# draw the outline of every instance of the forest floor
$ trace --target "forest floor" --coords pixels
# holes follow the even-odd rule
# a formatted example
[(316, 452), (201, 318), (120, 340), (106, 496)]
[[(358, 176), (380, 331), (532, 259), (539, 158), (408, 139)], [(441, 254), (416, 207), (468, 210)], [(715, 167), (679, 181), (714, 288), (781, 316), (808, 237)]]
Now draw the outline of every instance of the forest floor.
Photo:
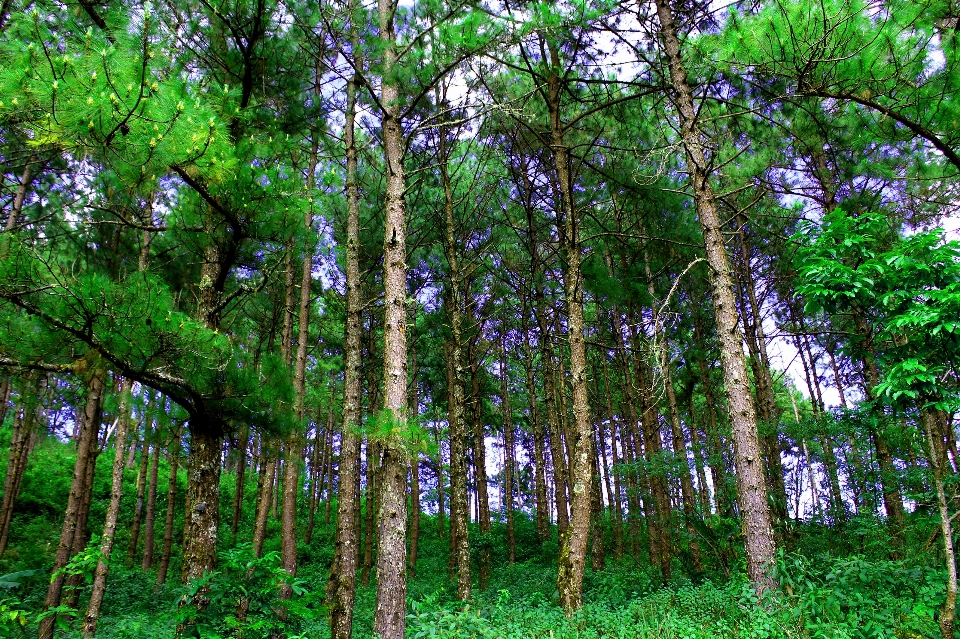
[[(662, 585), (649, 566), (630, 557), (608, 561), (605, 571), (586, 571), (584, 609), (567, 619), (558, 606), (550, 541), (543, 545), (543, 553), (520, 562), (495, 564), (489, 584), (466, 604), (456, 601), (447, 574), (446, 544), (434, 533), (433, 521), (427, 520), (415, 577), (409, 579), (407, 637), (532, 639), (651, 638), (895, 637), (906, 639), (940, 636), (934, 617), (944, 594), (943, 577), (936, 567), (901, 561), (869, 560), (861, 556), (813, 559), (798, 554), (782, 555), (778, 564), (779, 590), (759, 600), (742, 574), (735, 571), (730, 577), (704, 575), (694, 581), (678, 567), (670, 584)], [(262, 560), (254, 560), (248, 543), (222, 551), (218, 572), (211, 581), (210, 606), (197, 625), (201, 638), (239, 637), (259, 639), (279, 630), (289, 639), (321, 639), (329, 636), (327, 612), (323, 600), (332, 549), (333, 526), (320, 526), (311, 545), (301, 545), (301, 565), (287, 623), (278, 619), (276, 593), (279, 557), (270, 547)], [(178, 603), (189, 588), (173, 582), (156, 589), (154, 571), (126, 568), (119, 561), (112, 571), (98, 634), (101, 639), (171, 637), (178, 618)], [(25, 611), (25, 626), (6, 626), (13, 636), (35, 637), (36, 614), (45, 591), (46, 575), (42, 573), (26, 579), (14, 596), (0, 597), (0, 615), (18, 609)], [(354, 637), (371, 638), (376, 581), (366, 586), (358, 585)], [(236, 618), (237, 601), (244, 594), (250, 598), (250, 611), (243, 622)], [(62, 622), (59, 637), (80, 637), (77, 621)], [(79, 608), (82, 612), (86, 594), (81, 592)]]
[[(671, 580), (665, 585), (646, 554), (646, 539), (641, 525), (638, 537), (624, 534), (628, 552), (615, 559), (609, 525), (605, 535), (606, 569), (595, 571), (588, 568), (584, 584), (584, 608), (569, 619), (559, 609), (556, 587), (556, 529), (546, 543), (537, 542), (534, 523), (521, 512), (516, 517), (516, 563), (507, 562), (506, 526), (497, 522), (490, 536), (471, 529), (474, 550), (474, 598), (466, 604), (456, 601), (454, 585), (447, 578), (448, 540), (440, 534), (438, 519), (423, 514), (416, 574), (409, 579), (407, 637), (591, 639), (863, 638), (941, 637), (935, 618), (945, 594), (945, 571), (931, 533), (937, 526), (932, 514), (913, 513), (908, 516), (906, 560), (889, 559), (889, 541), (878, 517), (854, 517), (841, 526), (792, 522), (781, 543), (790, 551), (779, 553), (774, 574), (780, 588), (758, 599), (744, 575), (738, 522), (713, 516), (697, 528), (706, 572), (691, 571), (689, 539), (677, 538)], [(202, 616), (194, 620), (197, 637), (263, 639), (279, 632), (289, 639), (329, 637), (326, 584), (333, 555), (334, 525), (323, 522), (323, 505), (310, 543), (299, 543), (294, 598), (287, 605), (287, 621), (279, 619), (278, 584), (285, 573), (279, 568), (280, 522), (271, 518), (262, 559), (254, 559), (250, 543), (256, 481), (245, 490), (245, 512), (237, 537), (239, 544), (228, 543), (234, 477), (225, 474), (221, 484), (221, 521), (224, 522), (216, 572), (207, 581), (210, 603)], [(49, 444), (38, 448), (36, 463), (26, 475), (11, 535), (11, 545), (0, 563), (0, 637), (34, 637), (55, 549), (72, 459), (66, 446)], [(112, 565), (97, 635), (101, 639), (172, 638), (179, 614), (187, 615), (194, 608), (178, 606), (192, 587), (178, 584), (179, 560), (176, 547), (167, 584), (156, 588), (156, 569), (141, 570), (138, 554), (132, 566), (124, 564), (130, 530), (122, 526)], [(366, 587), (358, 580), (353, 637), (371, 638), (375, 597), (375, 574)], [(68, 569), (84, 576), (76, 607), (83, 614), (96, 552), (81, 553)], [(110, 492), (99, 462), (90, 530), (103, 525), (103, 507)], [(477, 582), (478, 545), (486, 537), (492, 559), (490, 582), (481, 590)], [(79, 639), (79, 621), (63, 618), (56, 636)], [(15, 579), (20, 586), (4, 588), (4, 576), (29, 570)], [(247, 597), (249, 611), (244, 619), (237, 618), (238, 602)], [(182, 530), (182, 508), (173, 530)]]

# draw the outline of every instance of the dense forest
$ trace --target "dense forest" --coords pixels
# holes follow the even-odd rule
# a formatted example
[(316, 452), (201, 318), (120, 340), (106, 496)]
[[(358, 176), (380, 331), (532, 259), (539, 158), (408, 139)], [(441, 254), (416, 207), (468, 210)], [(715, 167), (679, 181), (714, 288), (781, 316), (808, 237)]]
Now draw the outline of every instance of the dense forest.
[(953, 638), (957, 588), (954, 521), (960, 511), (960, 467), (955, 418), (960, 411), (960, 245), (953, 239), (960, 163), (960, 9), (953, 0), (580, 1), (352, 0), (3, 0), (0, 9), (0, 475), (0, 635), (7, 637), (380, 637), (842, 637)]

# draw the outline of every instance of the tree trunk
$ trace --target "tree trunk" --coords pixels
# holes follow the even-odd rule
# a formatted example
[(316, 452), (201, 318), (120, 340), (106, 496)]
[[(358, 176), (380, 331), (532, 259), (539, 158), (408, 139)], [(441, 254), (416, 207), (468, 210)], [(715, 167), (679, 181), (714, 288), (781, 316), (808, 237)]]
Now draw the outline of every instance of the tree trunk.
[(346, 314), (344, 330), (344, 392), (339, 477), (335, 554), (327, 589), (332, 639), (351, 639), (359, 545), (359, 521), (357, 514), (360, 497), (360, 438), (359, 434), (361, 395), (361, 322), (362, 302), (359, 259), (360, 198), (357, 174), (357, 151), (355, 136), (357, 89), (362, 80), (359, 69), (364, 65), (359, 57), (359, 30), (352, 17), (356, 15), (356, 1), (349, 2), (351, 8), (349, 29), (353, 60), (357, 71), (347, 80), (344, 137), (346, 152), (346, 184), (347, 209), (345, 261), (346, 297)]
[(250, 436), (250, 428), (249, 424), (245, 424), (238, 438), (236, 479), (231, 528), (231, 540), (235, 542), (242, 513), (244, 497), (248, 449)]
[(144, 571), (151, 569), (153, 564), (155, 540), (156, 500), (157, 494), (158, 468), (160, 453), (155, 444), (150, 470), (147, 494), (147, 505), (145, 514), (144, 543), (144, 551), (142, 561), (142, 567)]
[(113, 544), (121, 503), (125, 462), (126, 442), (130, 424), (130, 399), (133, 383), (131, 379), (126, 378), (123, 382), (118, 410), (118, 422), (114, 442), (114, 457), (111, 480), (111, 497), (106, 516), (100, 550), (100, 557), (95, 571), (90, 600), (85, 617), (82, 631), (85, 637), (91, 637), (95, 635), (106, 585), (108, 570), (108, 562), (113, 550)]
[(273, 488), (272, 484), (276, 469), (276, 453), (270, 450), (270, 446), (262, 435), (261, 444), (261, 456), (267, 458), (258, 479), (258, 496), (253, 535), (253, 545), (254, 555), (258, 558), (262, 556), (262, 550), (266, 535), (266, 529), (272, 502)]
[(516, 545), (514, 523), (514, 482), (515, 454), (514, 429), (507, 376), (506, 347), (506, 329), (501, 336), (500, 351), (501, 408), (504, 432), (504, 484), (502, 492), (506, 513), (508, 551), (510, 564), (514, 564), (516, 557)]
[[(449, 151), (447, 147), (447, 139), (450, 134), (446, 126), (441, 126), (439, 132), (438, 160), (441, 182), (444, 193), (444, 250), (449, 270), (446, 307), (451, 329), (448, 381), (448, 416), (450, 452), (450, 484), (451, 560), (457, 580), (457, 598), (463, 602), (471, 597), (470, 544), (467, 526), (468, 516), (466, 455), (465, 380), (463, 319), (465, 295), (454, 216), (454, 198), (448, 170)], [(438, 101), (443, 102), (443, 96), (438, 92)]]
[(361, 582), (364, 587), (369, 585), (373, 563), (375, 514), (377, 510), (379, 481), (378, 467), (381, 459), (379, 447), (368, 438), (366, 449), (366, 506), (364, 514), (364, 550), (361, 577)]
[(137, 494), (134, 512), (134, 519), (131, 527), (130, 540), (128, 547), (126, 560), (127, 566), (131, 565), (136, 554), (138, 546), (144, 508), (144, 501), (147, 485), (147, 474), (149, 469), (151, 426), (151, 420), (146, 418), (143, 422), (144, 433), (143, 437), (140, 463), (136, 481)]
[[(60, 605), (62, 592), (66, 578), (62, 570), (68, 563), (79, 523), (80, 512), (85, 495), (88, 491), (86, 484), (90, 459), (95, 455), (99, 433), (102, 400), (105, 387), (104, 379), (105, 373), (96, 367), (99, 362), (91, 361), (93, 368), (89, 371), (86, 386), (87, 393), (85, 407), (78, 430), (78, 440), (77, 455), (60, 538), (53, 566), (53, 575), (49, 584), (42, 610), (45, 612)], [(52, 639), (57, 615), (50, 615), (40, 621), (38, 639)]]
[[(187, 473), (183, 559), (181, 582), (186, 583), (200, 578), (214, 569), (216, 562), (216, 545), (219, 522), (219, 489), (224, 425), (217, 416), (199, 414), (189, 415), (190, 449)], [(200, 613), (208, 604), (208, 588), (203, 588), (189, 601)], [(191, 616), (187, 616), (177, 627), (176, 636), (181, 638), (195, 622)]]
[[(416, 567), (419, 543), (421, 507), (420, 502), (420, 471), (419, 450), (412, 454), (409, 464), (410, 484), (410, 513), (408, 565), (409, 578), (416, 577)], [(419, 408), (420, 404), (419, 389), (417, 382), (417, 356), (414, 342), (410, 348), (410, 357), (411, 363), (408, 416), (415, 424), (419, 419)], [(416, 306), (414, 302), (414, 317), (411, 325), (416, 326)]]
[(521, 328), (523, 335), (523, 357), (529, 406), (530, 421), (533, 444), (534, 487), (535, 501), (537, 538), (542, 543), (546, 540), (549, 532), (549, 511), (545, 478), (546, 456), (543, 423), (540, 418), (536, 390), (537, 386), (534, 374), (533, 361), (533, 349), (530, 343), (531, 335), (526, 297), (521, 291)]
[(782, 448), (777, 427), (779, 412), (777, 408), (762, 326), (762, 319), (756, 298), (754, 278), (750, 266), (750, 247), (746, 240), (743, 228), (747, 220), (740, 218), (740, 256), (736, 280), (740, 294), (740, 313), (745, 331), (745, 339), (750, 357), (748, 361), (751, 366), (756, 394), (757, 417), (762, 429), (760, 433), (760, 443), (764, 452), (766, 482), (772, 497), (772, 508), (771, 513), (774, 522), (785, 522), (787, 518), (784, 473), (781, 457)]
[(36, 435), (36, 421), (37, 409), (36, 404), (39, 400), (39, 383), (31, 395), (29, 390), (20, 395), (20, 405), (16, 409), (14, 418), (5, 479), (2, 506), (0, 506), (0, 557), (4, 554), (7, 548), (14, 506)]
[(157, 585), (161, 586), (165, 583), (169, 567), (172, 548), (174, 519), (175, 515), (177, 480), (181, 446), (181, 431), (178, 427), (170, 443), (170, 470), (166, 500), (166, 511), (162, 554), (158, 570)]
[[(903, 557), (905, 516), (902, 497), (900, 491), (898, 475), (893, 462), (893, 456), (880, 425), (873, 425), (870, 429), (871, 438), (875, 447), (880, 473), (884, 504), (888, 520), (887, 524), (892, 544), (891, 557), (896, 558)], [(872, 346), (872, 337), (863, 313), (855, 312), (854, 321), (857, 334), (863, 339), (863, 364), (867, 400), (875, 400), (874, 390), (881, 381), (875, 360), (870, 350)]]
[(928, 453), (936, 491), (941, 530), (947, 571), (947, 592), (938, 620), (943, 639), (954, 639), (955, 610), (957, 601), (958, 583), (951, 519), (948, 502), (944, 486), (944, 471), (946, 464), (946, 457), (943, 438), (939, 434), (934, 415), (930, 410), (921, 409), (920, 416), (928, 447)]
[[(90, 509), (92, 502), (93, 483), (95, 475), (96, 460), (100, 452), (98, 442), (94, 442), (92, 451), (88, 458), (84, 482), (85, 489), (78, 509), (77, 518), (70, 555), (71, 559), (85, 549), (90, 538), (88, 526)], [(67, 576), (63, 587), (64, 593), (67, 597), (65, 604), (69, 609), (78, 609), (80, 592), (85, 584), (85, 577), (80, 571)], [(102, 424), (102, 398), (98, 421)]]
[(574, 198), (573, 176), (569, 161), (560, 112), (561, 78), (561, 67), (558, 48), (551, 42), (547, 42), (551, 65), (547, 74), (547, 91), (545, 95), (550, 118), (550, 145), (558, 182), (561, 205), (557, 213), (563, 260), (562, 269), (565, 305), (567, 313), (567, 333), (570, 362), (570, 381), (572, 389), (574, 418), (572, 432), (574, 456), (570, 461), (571, 515), (569, 530), (561, 536), (557, 583), (562, 607), (568, 615), (582, 607), (582, 585), (591, 519), (593, 461), (595, 457), (592, 422), (588, 391), (583, 289), (578, 213)]
[(775, 550), (757, 429), (757, 422), (742, 348), (743, 338), (739, 329), (732, 279), (714, 193), (709, 180), (709, 167), (704, 150), (692, 93), (683, 62), (671, 7), (666, 0), (655, 0), (660, 23), (663, 48), (668, 62), (670, 79), (674, 93), (672, 97), (680, 120), (681, 136), (694, 195), (694, 201), (703, 234), (710, 271), (709, 276), (718, 333), (733, 440), (740, 511), (744, 522), (745, 546), (748, 576), (760, 590), (775, 587), (769, 573)]
[(478, 507), (477, 518), (479, 530), (482, 540), (479, 550), (479, 575), (478, 586), (481, 591), (486, 590), (490, 577), (490, 542), (491, 526), (489, 505), (488, 482), (486, 471), (486, 459), (485, 432), (482, 414), (482, 403), (480, 377), (482, 369), (478, 360), (477, 346), (475, 342), (470, 347), (469, 351), (471, 382), (471, 394), (473, 433), (473, 454)]

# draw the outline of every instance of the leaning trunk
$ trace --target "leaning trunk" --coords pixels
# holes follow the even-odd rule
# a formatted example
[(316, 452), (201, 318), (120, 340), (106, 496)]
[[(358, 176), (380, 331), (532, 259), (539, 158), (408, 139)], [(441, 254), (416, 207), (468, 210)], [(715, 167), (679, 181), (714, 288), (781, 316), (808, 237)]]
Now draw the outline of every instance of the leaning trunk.
[[(104, 380), (105, 374), (102, 370), (95, 369), (89, 373), (86, 386), (87, 394), (85, 409), (79, 426), (77, 455), (60, 538), (53, 566), (53, 575), (49, 584), (43, 607), (44, 612), (60, 605), (62, 592), (66, 578), (62, 570), (70, 559), (83, 500), (87, 490), (86, 482), (89, 463), (96, 450), (100, 423), (100, 412), (105, 385)], [(40, 621), (38, 639), (52, 639), (56, 618), (55, 614), (46, 617)]]
[(680, 133), (707, 255), (710, 271), (709, 276), (717, 327), (734, 448), (740, 512), (744, 522), (745, 544), (748, 576), (759, 589), (772, 588), (774, 584), (769, 574), (775, 550), (755, 413), (751, 395), (750, 382), (742, 349), (743, 339), (738, 323), (733, 284), (714, 192), (709, 180), (710, 169), (704, 150), (691, 88), (683, 62), (672, 10), (667, 0), (655, 0), (660, 24), (663, 49), (668, 63), (674, 103), (680, 119)]
[(111, 497), (107, 512), (103, 535), (101, 539), (100, 556), (95, 572), (90, 599), (85, 617), (82, 631), (85, 637), (91, 637), (95, 635), (108, 575), (108, 562), (112, 552), (115, 532), (120, 509), (125, 461), (126, 442), (130, 421), (130, 396), (132, 389), (132, 379), (126, 378), (123, 383), (118, 411), (118, 424), (115, 434), (114, 446), (115, 450), (111, 481)]

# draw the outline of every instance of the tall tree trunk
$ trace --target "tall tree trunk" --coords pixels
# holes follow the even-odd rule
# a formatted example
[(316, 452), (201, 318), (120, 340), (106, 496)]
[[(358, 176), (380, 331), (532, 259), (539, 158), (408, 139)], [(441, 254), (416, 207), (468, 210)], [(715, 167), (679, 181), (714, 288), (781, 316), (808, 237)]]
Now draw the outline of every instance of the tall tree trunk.
[(158, 471), (160, 452), (156, 444), (151, 462), (147, 492), (147, 503), (145, 515), (144, 540), (144, 551), (142, 561), (142, 569), (146, 571), (152, 568), (154, 555), (155, 541), (156, 501), (157, 493)]
[(698, 573), (703, 571), (700, 549), (697, 538), (694, 522), (696, 518), (696, 499), (693, 486), (685, 439), (682, 428), (677, 400), (674, 388), (670, 369), (671, 365), (664, 350), (661, 359), (661, 367), (664, 377), (664, 383), (670, 418), (673, 452), (677, 462), (677, 470), (681, 486), (682, 504), (693, 569)]
[[(441, 182), (444, 193), (444, 250), (449, 270), (447, 313), (451, 327), (449, 375), (448, 412), (450, 455), (450, 486), (451, 564), (454, 568), (457, 580), (457, 598), (463, 602), (471, 597), (470, 545), (467, 526), (468, 516), (466, 452), (465, 379), (463, 320), (465, 301), (465, 293), (454, 216), (454, 200), (451, 181), (448, 170), (449, 151), (447, 147), (449, 132), (447, 126), (441, 126), (439, 133), (439, 166)], [(445, 97), (438, 91), (438, 101), (442, 102)]]
[(721, 350), (721, 355), (734, 447), (740, 510), (744, 522), (745, 544), (748, 576), (759, 589), (773, 588), (774, 584), (769, 573), (775, 550), (755, 414), (742, 346), (743, 338), (739, 329), (732, 279), (714, 193), (709, 180), (709, 167), (704, 149), (691, 89), (683, 62), (672, 10), (667, 0), (655, 0), (661, 30), (660, 35), (668, 64), (674, 104), (680, 119), (680, 134), (686, 155), (687, 165), (710, 268), (709, 277)]
[(516, 557), (516, 544), (514, 522), (514, 473), (516, 456), (515, 451), (515, 436), (507, 377), (506, 344), (506, 329), (501, 336), (500, 351), (501, 408), (504, 432), (504, 484), (502, 491), (506, 514), (508, 551), (509, 555), (509, 563), (514, 564)]
[[(281, 590), (281, 599), (288, 600), (292, 594), (292, 581), (297, 572), (296, 515), (296, 504), (300, 491), (300, 473), (304, 447), (303, 438), (307, 424), (305, 409), (307, 348), (309, 326), (313, 255), (313, 218), (311, 206), (304, 210), (303, 226), (307, 241), (301, 260), (300, 293), (297, 334), (297, 347), (294, 362), (294, 403), (293, 410), (296, 423), (286, 441), (286, 456), (283, 479), (283, 508), (282, 513), (281, 566), (290, 576), (290, 582), (285, 582)], [(307, 171), (306, 188), (312, 203), (318, 154), (318, 132), (314, 131)], [(319, 95), (319, 84), (316, 80), (314, 94)]]
[[(884, 505), (887, 516), (887, 525), (892, 544), (891, 557), (898, 558), (903, 557), (905, 518), (904, 508), (900, 489), (898, 475), (893, 462), (893, 457), (881, 425), (872, 425), (870, 431), (879, 466)], [(866, 396), (871, 401), (875, 399), (874, 390), (881, 382), (875, 359), (870, 350), (872, 346), (872, 336), (863, 313), (855, 312), (854, 321), (856, 332), (865, 341), (861, 346), (864, 352), (863, 362)]]
[(578, 213), (574, 198), (573, 174), (570, 165), (560, 110), (562, 69), (557, 46), (549, 40), (547, 46), (550, 58), (545, 97), (550, 119), (550, 145), (561, 198), (558, 223), (563, 259), (562, 270), (566, 311), (574, 421), (571, 434), (574, 454), (570, 462), (571, 516), (569, 530), (561, 536), (557, 583), (562, 607), (568, 615), (582, 607), (583, 580), (592, 509), (592, 492), (591, 488), (594, 453), (593, 430), (588, 391), (583, 289)]
[(248, 451), (250, 435), (250, 425), (245, 423), (238, 438), (236, 450), (237, 454), (237, 463), (235, 489), (231, 527), (231, 540), (235, 542), (242, 513), (244, 497)]
[(368, 439), (366, 449), (366, 506), (364, 514), (364, 550), (361, 577), (361, 582), (364, 587), (369, 585), (371, 573), (373, 568), (375, 528), (375, 514), (377, 510), (379, 481), (380, 450), (376, 443)]
[(952, 519), (949, 513), (949, 507), (944, 485), (946, 458), (943, 438), (938, 427), (935, 414), (921, 407), (920, 416), (928, 448), (928, 457), (933, 474), (934, 485), (936, 490), (942, 540), (947, 571), (946, 597), (940, 611), (938, 622), (943, 639), (953, 639), (958, 587), (958, 581), (952, 527)]
[(535, 379), (533, 363), (533, 348), (530, 343), (531, 334), (527, 304), (527, 297), (521, 291), (521, 328), (523, 335), (523, 358), (529, 407), (530, 422), (533, 444), (533, 466), (537, 537), (541, 543), (546, 540), (549, 532), (549, 509), (547, 497), (545, 469), (546, 465), (546, 458), (543, 423), (540, 418), (536, 390), (538, 386)]
[[(36, 435), (37, 406), (41, 392), (38, 379), (34, 388), (23, 392), (20, 397), (20, 405), (16, 408), (8, 457), (7, 471), (5, 477), (3, 499), (0, 509), (0, 557), (4, 554), (7, 548), (14, 506)], [(34, 383), (24, 383), (26, 387), (34, 386)]]
[[(94, 355), (88, 356), (91, 365), (86, 380), (86, 401), (78, 431), (77, 455), (60, 538), (53, 566), (53, 575), (49, 584), (42, 610), (45, 612), (60, 605), (62, 592), (67, 577), (62, 571), (67, 564), (70, 558), (79, 522), (80, 512), (85, 494), (89, 491), (86, 485), (90, 460), (95, 454), (98, 441), (103, 394), (105, 389), (105, 373), (100, 367)], [(39, 626), (38, 639), (52, 639), (57, 615), (50, 615), (41, 620)]]
[(252, 539), (254, 554), (258, 558), (262, 556), (262, 550), (266, 535), (266, 531), (273, 495), (273, 478), (275, 474), (277, 461), (275, 453), (266, 439), (261, 437), (261, 457), (267, 457), (258, 478), (258, 496), (253, 535)]
[[(410, 525), (408, 563), (408, 571), (411, 578), (415, 577), (419, 542), (421, 505), (420, 504), (419, 452), (414, 452), (410, 461)], [(411, 344), (410, 352), (411, 364), (411, 383), (409, 391), (409, 402), (408, 415), (411, 420), (417, 421), (419, 417), (419, 387), (416, 382), (417, 360), (414, 344)], [(414, 317), (413, 325), (417, 324)]]
[(152, 432), (150, 419), (146, 417), (143, 421), (144, 430), (140, 462), (136, 480), (137, 495), (134, 510), (134, 519), (131, 527), (130, 540), (127, 551), (126, 564), (131, 566), (138, 547), (144, 509), (144, 502), (147, 486)]
[(478, 347), (475, 340), (469, 349), (471, 384), (471, 400), (473, 431), (473, 453), (477, 499), (477, 518), (479, 530), (483, 540), (479, 549), (479, 575), (478, 586), (481, 591), (485, 590), (489, 584), (491, 551), (490, 543), (491, 525), (489, 505), (488, 483), (486, 471), (486, 457), (485, 432), (482, 414), (482, 403), (480, 377), (482, 370), (479, 360)]
[(177, 479), (181, 447), (181, 431), (178, 426), (172, 438), (169, 451), (170, 459), (170, 469), (166, 499), (166, 509), (163, 544), (157, 579), (157, 587), (165, 583), (169, 567), (172, 549), (176, 501)]
[[(181, 580), (184, 584), (200, 578), (215, 568), (217, 534), (219, 526), (219, 486), (221, 467), (222, 448), (225, 426), (218, 416), (206, 414), (193, 414), (189, 416), (190, 450), (187, 472), (183, 557)], [(201, 588), (189, 602), (200, 612), (208, 605), (207, 589)], [(187, 615), (177, 628), (176, 635), (181, 638), (195, 622), (192, 616)]]
[(360, 197), (357, 170), (357, 148), (355, 139), (357, 90), (362, 80), (361, 71), (363, 63), (359, 56), (359, 28), (354, 22), (357, 7), (356, 0), (352, 0), (349, 32), (354, 66), (358, 70), (347, 80), (344, 137), (346, 152), (346, 183), (347, 211), (345, 256), (346, 312), (344, 331), (344, 393), (342, 417), (343, 423), (341, 439), (335, 554), (327, 589), (332, 639), (351, 639), (359, 547), (359, 520), (357, 513), (360, 497), (360, 438), (359, 434), (361, 402), (361, 316), (362, 308), (359, 254), (360, 248)]
[(106, 516), (100, 550), (100, 555), (95, 572), (90, 599), (85, 617), (82, 631), (85, 637), (91, 637), (95, 635), (106, 585), (108, 570), (108, 562), (113, 550), (113, 544), (121, 503), (125, 462), (126, 442), (130, 424), (130, 400), (133, 383), (131, 379), (127, 378), (123, 380), (118, 411), (118, 422), (114, 442), (114, 457), (111, 480), (111, 497)]
[(777, 428), (780, 413), (777, 409), (762, 324), (762, 318), (755, 291), (755, 284), (750, 262), (750, 246), (746, 240), (743, 228), (747, 221), (740, 217), (739, 257), (735, 282), (739, 285), (740, 313), (745, 331), (745, 339), (750, 357), (748, 361), (752, 370), (756, 396), (757, 417), (761, 427), (760, 443), (764, 451), (766, 482), (772, 497), (772, 512), (773, 522), (785, 522), (787, 518), (786, 504), (787, 500), (781, 456), (782, 449)]

